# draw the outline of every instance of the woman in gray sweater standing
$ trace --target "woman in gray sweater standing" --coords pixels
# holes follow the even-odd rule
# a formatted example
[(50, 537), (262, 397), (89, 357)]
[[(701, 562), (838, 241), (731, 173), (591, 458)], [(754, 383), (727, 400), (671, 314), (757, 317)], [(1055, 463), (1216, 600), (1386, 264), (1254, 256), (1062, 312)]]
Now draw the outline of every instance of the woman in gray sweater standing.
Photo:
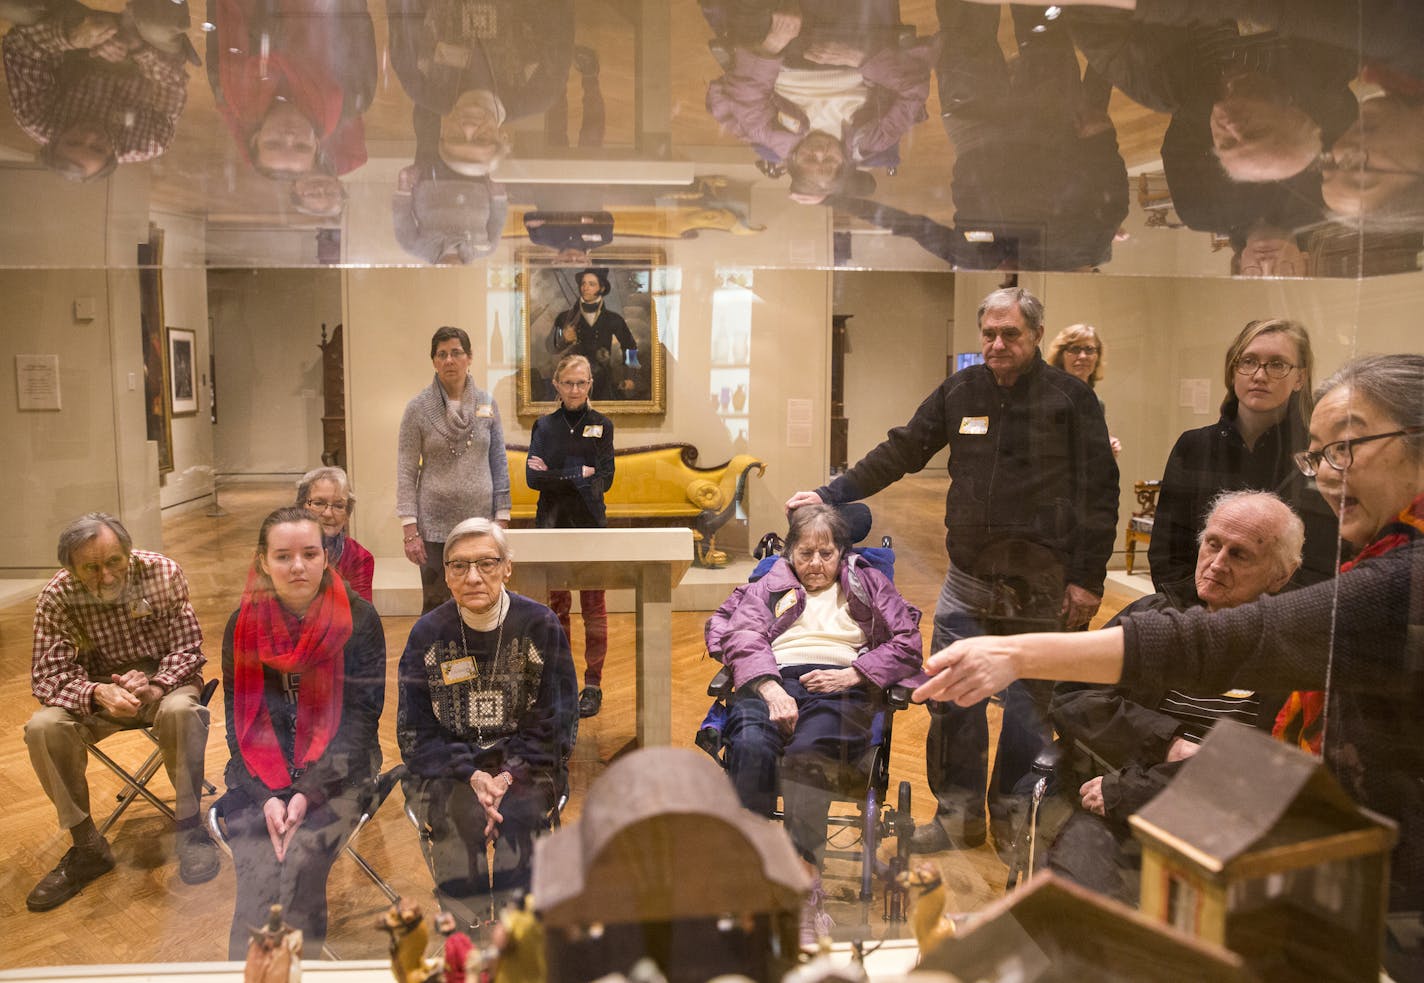
[(431, 384), (406, 404), (398, 439), (397, 510), (403, 524), (406, 557), (421, 568), (424, 614), (450, 598), (443, 571), (443, 547), (448, 532), (465, 519), (482, 516), (507, 526), (511, 506), (510, 483), (500, 415), (492, 395), (477, 386), (468, 373), (471, 356), (470, 338), (464, 330), (448, 326), (437, 329), (431, 341), (431, 356), (436, 375)]

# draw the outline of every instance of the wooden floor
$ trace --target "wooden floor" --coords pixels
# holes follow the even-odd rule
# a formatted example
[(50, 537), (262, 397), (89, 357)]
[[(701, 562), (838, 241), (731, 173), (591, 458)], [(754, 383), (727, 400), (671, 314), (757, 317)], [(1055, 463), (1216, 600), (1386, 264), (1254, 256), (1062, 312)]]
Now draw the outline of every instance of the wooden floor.
[[(69, 846), (30, 767), (20, 731), (36, 705), (28, 690), (32, 602), (0, 608), (0, 732), (11, 735), (0, 751), (0, 967), (130, 961), (224, 960), (235, 886), (230, 861), (210, 883), (191, 887), (180, 882), (168, 823), (143, 802), (133, 806), (110, 834), (119, 866), (55, 912), (36, 915), (25, 910), (24, 896)], [(210, 672), (217, 667), (222, 629), (240, 595), (260, 519), (270, 509), (290, 501), (290, 486), (241, 485), (222, 490), (223, 518), (191, 513), (164, 522), (165, 552), (184, 565), (206, 638)], [(908, 478), (871, 501), (878, 517), (873, 536), (892, 535), (898, 552), (897, 583), (909, 600), (926, 612), (923, 624), (927, 644), (932, 610), (944, 569), (943, 478)], [(633, 738), (632, 663), (634, 620), (630, 615), (610, 615), (611, 653), (606, 667), (604, 711), (582, 724), (572, 766), (573, 793), (565, 818), (576, 818), (589, 785), (601, 775), (612, 754)], [(348, 858), (342, 857), (331, 872), (329, 945), (342, 958), (384, 957), (384, 935), (373, 928), (386, 899)], [(431, 886), (397, 791), (358, 840), (359, 851), (401, 892), (427, 901)], [(700, 641), (705, 612), (674, 615), (674, 740), (689, 745), (709, 702), (703, 693), (711, 672)], [(913, 708), (897, 717), (891, 778), (910, 781), (917, 820), (934, 812), (923, 775), (923, 744), (928, 717), (922, 708)], [(959, 887), (963, 909), (979, 906), (1002, 893), (1005, 869), (988, 847), (938, 858)], [(395, 666), (414, 618), (385, 619), (388, 654), (387, 707), (379, 728), (386, 764), (399, 761), (395, 743)], [(859, 907), (850, 903), (858, 886), (847, 867), (831, 865), (826, 884), (838, 923), (854, 923)], [(206, 773), (217, 782), (228, 757), (220, 693), (214, 700)], [(120, 785), (97, 761), (89, 769), (94, 813), (104, 816)], [(134, 765), (146, 752), (142, 736), (120, 736), (106, 742), (105, 749)], [(1104, 619), (1129, 599), (1110, 594), (1098, 619)], [(870, 927), (872, 934), (884, 930), (877, 900)], [(160, 775), (151, 786), (168, 794), (167, 780)]]

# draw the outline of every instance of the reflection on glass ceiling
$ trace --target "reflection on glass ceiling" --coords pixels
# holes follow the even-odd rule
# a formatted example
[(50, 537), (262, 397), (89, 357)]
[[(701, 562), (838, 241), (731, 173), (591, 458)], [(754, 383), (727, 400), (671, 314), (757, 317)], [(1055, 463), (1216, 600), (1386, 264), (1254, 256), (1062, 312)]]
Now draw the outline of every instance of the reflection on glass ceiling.
[[(1354, 277), (1418, 270), (1424, 234), (1424, 4), (1401, 0), (1115, 0), (1114, 5), (1001, 6), (960, 0), (801, 0), (799, 6), (752, 0), (406, 0), (0, 0), (7, 109), (0, 117), (0, 201), (25, 201), (51, 223), (102, 221), (121, 206), (205, 217), (210, 265), (453, 265), (518, 259), (583, 264), (608, 246), (663, 245), (698, 237), (738, 262), (745, 237), (772, 237), (778, 246), (753, 250), (762, 265), (911, 269), (1100, 270), (1123, 273)], [(25, 234), (5, 233), (0, 264), (25, 267)], [(78, 195), (75, 188), (107, 182), (108, 196)]]

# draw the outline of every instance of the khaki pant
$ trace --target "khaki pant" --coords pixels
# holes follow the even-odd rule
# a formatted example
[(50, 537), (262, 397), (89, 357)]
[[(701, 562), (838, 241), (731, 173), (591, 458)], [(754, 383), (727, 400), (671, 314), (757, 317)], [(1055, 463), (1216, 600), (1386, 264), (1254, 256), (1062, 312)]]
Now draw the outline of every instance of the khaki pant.
[(180, 821), (197, 815), (204, 772), (204, 757), (209, 725), (209, 710), (199, 702), (200, 691), (198, 685), (184, 685), (166, 694), (159, 702), (143, 707), (137, 718), (119, 719), (105, 713), (83, 714), (48, 705), (37, 710), (25, 726), (25, 738), (34, 769), (47, 796), (54, 803), (62, 829), (71, 829), (90, 816), (89, 790), (86, 775), (88, 756), (87, 743), (96, 743), (117, 732), (149, 724), (158, 742), (167, 774), (176, 793), (175, 814)]

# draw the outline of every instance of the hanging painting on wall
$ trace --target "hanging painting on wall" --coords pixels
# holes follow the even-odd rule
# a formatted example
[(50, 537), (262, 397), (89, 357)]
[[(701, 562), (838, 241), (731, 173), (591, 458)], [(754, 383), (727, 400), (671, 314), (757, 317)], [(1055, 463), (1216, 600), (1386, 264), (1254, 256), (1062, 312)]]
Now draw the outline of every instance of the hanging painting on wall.
[(197, 410), (197, 392), (195, 331), (169, 327), (168, 332), (169, 365), (172, 383), (171, 390), (172, 415), (177, 416), (194, 415)]
[[(605, 414), (660, 414), (666, 412), (665, 356), (656, 297), (660, 290), (663, 257), (660, 251), (600, 249), (596, 265), (555, 267), (535, 265), (526, 254), (521, 272), (522, 285), (516, 409), (520, 415), (545, 414), (558, 406), (551, 375), (560, 359), (569, 354), (582, 354), (590, 360), (593, 376), (592, 402)], [(580, 282), (585, 273), (598, 285), (587, 297), (580, 295)]]
[(145, 403), (146, 439), (157, 444), (160, 475), (174, 471), (168, 388), (169, 384), (167, 349), (163, 328), (162, 277), (163, 231), (151, 223), (148, 241), (138, 245), (137, 255), (140, 292), (141, 337)]

